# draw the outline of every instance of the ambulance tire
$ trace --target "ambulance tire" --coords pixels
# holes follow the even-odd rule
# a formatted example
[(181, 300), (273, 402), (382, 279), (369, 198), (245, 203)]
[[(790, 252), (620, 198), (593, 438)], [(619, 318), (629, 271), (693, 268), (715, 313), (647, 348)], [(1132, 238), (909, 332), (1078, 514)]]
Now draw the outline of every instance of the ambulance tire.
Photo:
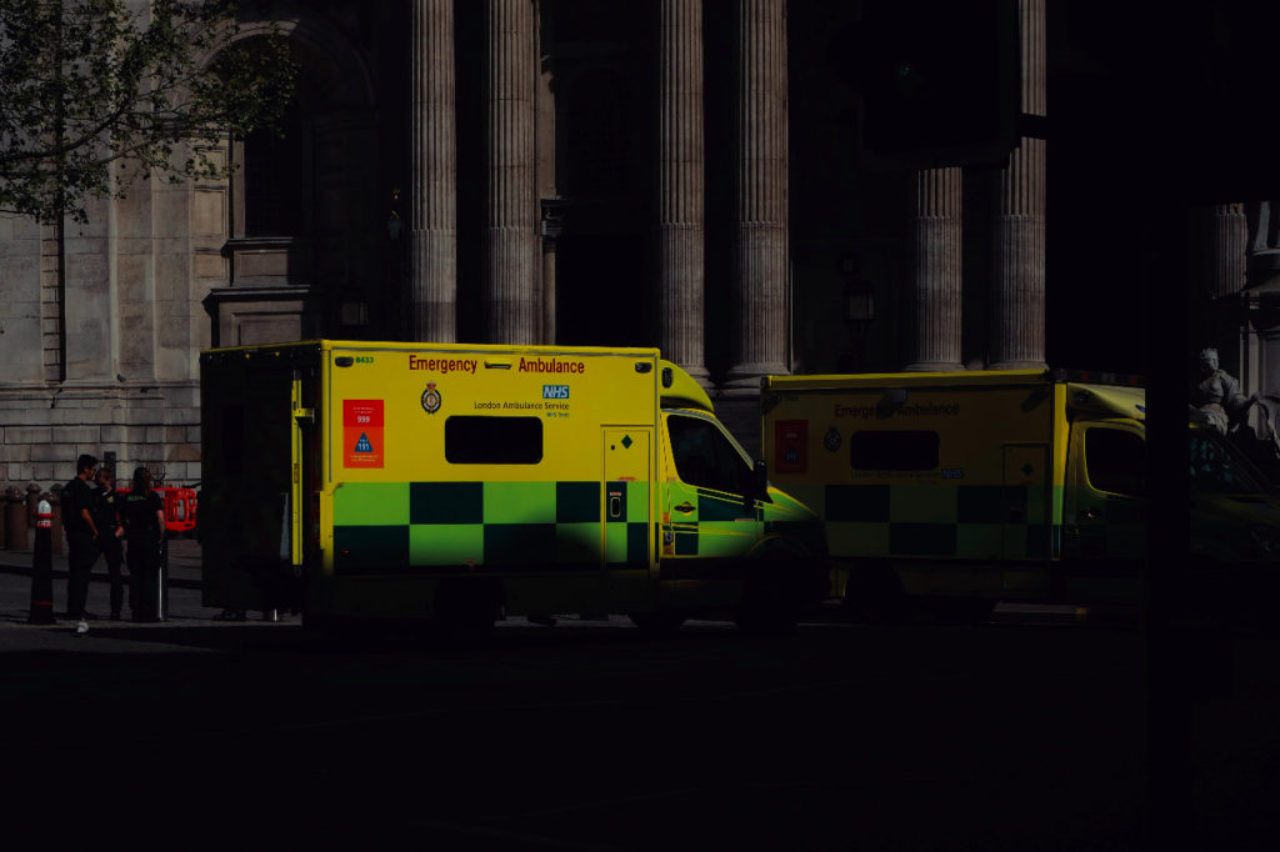
[(846, 610), (853, 619), (861, 622), (886, 626), (900, 625), (908, 620), (910, 607), (897, 573), (888, 564), (872, 562), (855, 566), (850, 571), (843, 600)]
[(988, 598), (949, 596), (937, 596), (926, 599), (926, 607), (936, 622), (951, 625), (971, 625), (984, 623), (990, 619), (997, 602)]
[(672, 635), (678, 631), (686, 619), (684, 615), (670, 611), (657, 611), (655, 612), (635, 612), (628, 614), (631, 620), (644, 635), (656, 637)]
[(798, 590), (788, 586), (774, 571), (759, 571), (747, 577), (742, 601), (734, 616), (734, 623), (744, 633), (755, 636), (778, 636), (794, 634), (800, 618), (800, 607)]

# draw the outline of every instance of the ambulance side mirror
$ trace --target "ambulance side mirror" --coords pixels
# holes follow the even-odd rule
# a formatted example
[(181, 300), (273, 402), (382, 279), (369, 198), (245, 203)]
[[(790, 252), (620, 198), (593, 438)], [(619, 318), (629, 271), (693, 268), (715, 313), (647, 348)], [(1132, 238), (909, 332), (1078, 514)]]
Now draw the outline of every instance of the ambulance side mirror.
[(744, 497), (744, 504), (748, 511), (753, 510), (756, 502), (768, 502), (767, 477), (767, 464), (763, 459), (758, 459), (754, 462), (752, 479), (747, 491), (749, 492)]

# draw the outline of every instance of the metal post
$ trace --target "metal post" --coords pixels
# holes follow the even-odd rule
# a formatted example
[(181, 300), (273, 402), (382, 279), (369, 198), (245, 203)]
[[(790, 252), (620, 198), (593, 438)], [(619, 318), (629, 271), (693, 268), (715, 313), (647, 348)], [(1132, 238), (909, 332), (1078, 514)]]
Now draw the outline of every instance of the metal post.
[(167, 620), (167, 602), (168, 558), (168, 543), (161, 530), (162, 534), (159, 546), (160, 550), (160, 557), (156, 580), (157, 586), (156, 599), (157, 605), (155, 614), (158, 621)]
[(52, 508), (48, 501), (42, 500), (38, 503), (33, 564), (30, 607), (28, 622), (32, 624), (55, 624), (53, 605), (52, 553), (51, 539), (53, 522)]

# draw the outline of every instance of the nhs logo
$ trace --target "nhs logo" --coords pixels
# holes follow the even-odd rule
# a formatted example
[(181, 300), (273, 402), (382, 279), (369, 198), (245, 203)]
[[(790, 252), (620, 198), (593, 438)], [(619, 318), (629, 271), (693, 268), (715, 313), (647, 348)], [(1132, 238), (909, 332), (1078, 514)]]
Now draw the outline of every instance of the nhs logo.
[(543, 385), (543, 399), (569, 399), (570, 395), (570, 389), (568, 385)]

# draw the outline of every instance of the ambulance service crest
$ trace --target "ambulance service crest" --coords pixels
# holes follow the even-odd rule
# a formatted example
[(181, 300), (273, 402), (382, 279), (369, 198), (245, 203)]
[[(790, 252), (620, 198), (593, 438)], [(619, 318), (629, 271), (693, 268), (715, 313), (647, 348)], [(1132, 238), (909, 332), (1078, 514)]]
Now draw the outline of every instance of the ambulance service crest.
[(823, 440), (824, 446), (828, 451), (833, 452), (838, 451), (842, 443), (842, 436), (836, 427), (832, 426), (825, 435)]
[(442, 402), (442, 398), (440, 393), (437, 389), (436, 383), (429, 381), (421, 397), (421, 404), (424, 410), (429, 414), (433, 414), (440, 409)]

